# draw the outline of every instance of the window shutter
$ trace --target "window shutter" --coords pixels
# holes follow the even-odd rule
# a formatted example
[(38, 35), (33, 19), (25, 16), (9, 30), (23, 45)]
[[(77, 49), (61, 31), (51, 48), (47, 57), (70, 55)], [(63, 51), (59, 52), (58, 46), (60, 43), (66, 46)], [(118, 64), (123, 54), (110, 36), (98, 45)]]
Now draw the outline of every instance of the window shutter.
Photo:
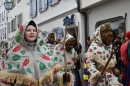
[(32, 13), (33, 10), (31, 9), (33, 9), (32, 4), (32, 0), (30, 0), (29, 5), (30, 3), (30, 17), (34, 16), (33, 15), (33, 11)]
[(52, 0), (48, 0), (49, 7), (50, 6), (52, 5)]
[(44, 0), (45, 5), (44, 8), (46, 9), (48, 6), (48, 0)]
[(62, 38), (62, 34), (63, 30), (64, 29), (60, 28), (58, 30), (58, 39), (61, 39)]
[(38, 5), (39, 3), (39, 13), (42, 9), (42, 1), (40, 0), (39, 1)]
[(33, 0), (33, 5), (34, 8), (33, 11), (34, 9), (33, 13), (34, 11), (33, 15), (34, 13), (33, 17), (37, 15), (37, 0)]

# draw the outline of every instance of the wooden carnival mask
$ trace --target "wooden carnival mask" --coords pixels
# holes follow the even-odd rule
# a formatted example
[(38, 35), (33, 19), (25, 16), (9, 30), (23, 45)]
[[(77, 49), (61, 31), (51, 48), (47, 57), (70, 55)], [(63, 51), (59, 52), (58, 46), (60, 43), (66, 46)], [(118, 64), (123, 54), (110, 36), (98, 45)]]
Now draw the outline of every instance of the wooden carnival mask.
[(113, 35), (112, 29), (109, 24), (105, 24), (101, 25), (100, 31), (101, 37), (102, 42), (106, 45), (108, 46), (109, 45), (112, 43)]
[(49, 35), (48, 33), (48, 43), (49, 43), (53, 44), (55, 39), (54, 33), (50, 33)]
[(75, 40), (75, 38), (73, 37), (69, 39), (68, 39), (66, 43), (65, 42), (66, 51), (69, 52), (74, 48)]

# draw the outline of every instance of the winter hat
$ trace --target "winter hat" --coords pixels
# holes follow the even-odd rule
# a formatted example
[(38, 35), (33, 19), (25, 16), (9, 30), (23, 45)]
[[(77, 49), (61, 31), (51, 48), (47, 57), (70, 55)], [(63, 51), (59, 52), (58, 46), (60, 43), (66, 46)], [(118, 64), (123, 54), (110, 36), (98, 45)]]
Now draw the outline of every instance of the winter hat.
[(34, 21), (32, 20), (28, 23), (27, 27), (30, 25), (34, 26), (37, 30), (37, 27)]
[(129, 38), (130, 40), (130, 31), (126, 33), (125, 36)]

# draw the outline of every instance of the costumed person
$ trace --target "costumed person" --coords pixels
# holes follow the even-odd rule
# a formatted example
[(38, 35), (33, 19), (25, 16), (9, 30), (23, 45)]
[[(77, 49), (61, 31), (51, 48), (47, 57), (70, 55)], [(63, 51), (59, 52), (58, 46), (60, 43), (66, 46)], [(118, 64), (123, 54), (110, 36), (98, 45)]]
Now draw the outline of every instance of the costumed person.
[[(98, 28), (97, 28), (95, 33), (93, 35), (95, 39), (91, 44), (86, 54), (85, 55), (86, 59), (87, 57), (86, 64), (89, 65), (88, 68), (89, 74), (90, 72), (90, 76), (89, 83), (90, 81), (90, 86), (122, 86), (123, 85), (119, 83), (117, 79), (118, 78), (114, 76), (112, 69), (115, 66), (116, 62), (116, 58), (114, 54), (113, 56), (108, 65), (107, 64), (107, 69), (105, 71), (103, 75), (101, 75), (101, 73), (105, 66), (111, 54), (112, 46), (112, 41), (113, 35), (112, 30), (110, 26), (111, 25), (105, 24), (100, 25)], [(96, 81), (99, 80), (98, 84), (96, 85)]]
[[(80, 71), (80, 65), (81, 67), (80, 63), (80, 59), (79, 59), (74, 63), (75, 67), (74, 71), (75, 79), (74, 86), (82, 86), (81, 81), (80, 74), (79, 69)], [(79, 44), (78, 46), (76, 34), (74, 33), (73, 32), (73, 36), (75, 39), (74, 50), (76, 51), (78, 55), (81, 53), (82, 47), (80, 43)], [(81, 56), (81, 58), (82, 58), (82, 57)]]
[(87, 44), (86, 53), (90, 45), (94, 39), (94, 37), (93, 36), (89, 36), (87, 39)]
[[(123, 79), (123, 81), (125, 81), (125, 83), (124, 82), (125, 86), (130, 86), (130, 31), (125, 34), (126, 42), (124, 44), (122, 44), (121, 48), (120, 48), (120, 51), (121, 51), (121, 60), (123, 61), (124, 65), (125, 65), (123, 69), (124, 69), (124, 73), (122, 74), (122, 79)], [(125, 69), (124, 68), (125, 68)], [(126, 73), (126, 74), (125, 74)]]
[(42, 34), (38, 29), (36, 23), (32, 20), (28, 22), (25, 22), (20, 26), (17, 34), (16, 37), (10, 47), (10, 49), (6, 56), (5, 57), (3, 62), (2, 63), (2, 71), (0, 71), (0, 77), (1, 85), (8, 86), (49, 86), (47, 85), (54, 81), (53, 80), (54, 71), (61, 70), (63, 70), (63, 67), (57, 63), (52, 59), (52, 55), (45, 45), (43, 40), (42, 39)]
[[(62, 43), (59, 43), (55, 46), (54, 51), (54, 60), (56, 61), (65, 68), (65, 64), (64, 57), (66, 55), (67, 69), (68, 72), (70, 72), (70, 79), (71, 77), (70, 82), (68, 86), (72, 86), (74, 82), (74, 75), (72, 74), (74, 69), (75, 69), (75, 65), (74, 65), (77, 59), (78, 59), (78, 55), (76, 54), (74, 50), (75, 38), (69, 34), (67, 34), (66, 37), (65, 43), (66, 51), (65, 49), (66, 53), (64, 55), (64, 48), (63, 44), (62, 44), (64, 40), (64, 37), (61, 41)], [(59, 76), (65, 72), (60, 72), (62, 71), (58, 72), (57, 73), (58, 77)], [(66, 86), (62, 84), (63, 85), (59, 84), (62, 86)]]
[(49, 49), (52, 54), (53, 54), (53, 51), (56, 44), (54, 41), (55, 39), (54, 33), (53, 32), (49, 32), (45, 38), (46, 43), (45, 44), (48, 49)]

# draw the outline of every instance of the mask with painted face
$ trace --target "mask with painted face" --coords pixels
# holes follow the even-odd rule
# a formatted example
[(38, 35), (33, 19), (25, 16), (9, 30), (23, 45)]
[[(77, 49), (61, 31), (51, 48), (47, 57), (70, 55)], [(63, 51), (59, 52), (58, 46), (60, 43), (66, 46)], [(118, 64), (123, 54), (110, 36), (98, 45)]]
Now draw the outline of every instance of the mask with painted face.
[(65, 44), (66, 50), (67, 52), (71, 51), (74, 47), (75, 42), (75, 38), (73, 37), (69, 39), (68, 39)]
[(100, 33), (101, 35), (101, 39), (104, 44), (108, 46), (109, 45), (111, 44), (113, 37), (113, 33), (111, 28), (110, 25), (106, 24), (102, 24), (104, 25), (101, 25)]

